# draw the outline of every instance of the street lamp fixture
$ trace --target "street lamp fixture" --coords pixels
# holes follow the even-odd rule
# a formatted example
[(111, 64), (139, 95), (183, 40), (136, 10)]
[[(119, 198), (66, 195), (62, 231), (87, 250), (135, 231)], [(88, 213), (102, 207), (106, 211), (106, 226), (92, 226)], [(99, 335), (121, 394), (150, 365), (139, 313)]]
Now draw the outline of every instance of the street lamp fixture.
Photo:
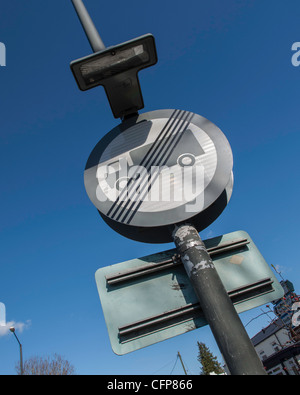
[(80, 59), (71, 62), (70, 66), (79, 88), (83, 91), (102, 85), (106, 92), (113, 114), (115, 118), (122, 118), (135, 113), (144, 107), (142, 94), (137, 74), (140, 70), (154, 65), (157, 61), (157, 55), (154, 38), (152, 34), (147, 34), (142, 36), (118, 45), (112, 46)]
[(23, 375), (23, 362), (22, 349), (22, 345), (19, 340), (15, 332), (15, 328), (13, 327), (11, 327), (9, 328), (12, 333), (13, 333), (15, 337), (18, 342), (20, 349), (20, 374)]
[(141, 90), (137, 74), (141, 69), (154, 65), (157, 61), (157, 56), (154, 38), (150, 33), (123, 43), (106, 48), (89, 14), (84, 5), (82, 0), (71, 0), (84, 30), (90, 43), (94, 53), (83, 58), (71, 62), (70, 66), (79, 88), (83, 91), (102, 85), (104, 88), (110, 104), (114, 117), (117, 118), (125, 119), (129, 116), (137, 114), (138, 110), (144, 108), (144, 104)]

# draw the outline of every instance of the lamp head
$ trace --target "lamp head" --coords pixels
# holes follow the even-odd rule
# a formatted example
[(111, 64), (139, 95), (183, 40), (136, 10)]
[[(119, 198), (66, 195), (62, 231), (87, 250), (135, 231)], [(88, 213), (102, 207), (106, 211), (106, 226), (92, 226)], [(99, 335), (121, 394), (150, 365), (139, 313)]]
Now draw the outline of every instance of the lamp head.
[(112, 46), (88, 56), (71, 62), (70, 66), (79, 88), (83, 91), (93, 88), (99, 85), (104, 86), (113, 114), (115, 118), (121, 118), (135, 113), (144, 107), (142, 94), (137, 74), (140, 70), (154, 65), (157, 61), (157, 56), (154, 38), (152, 34), (147, 34), (142, 36), (118, 45)]

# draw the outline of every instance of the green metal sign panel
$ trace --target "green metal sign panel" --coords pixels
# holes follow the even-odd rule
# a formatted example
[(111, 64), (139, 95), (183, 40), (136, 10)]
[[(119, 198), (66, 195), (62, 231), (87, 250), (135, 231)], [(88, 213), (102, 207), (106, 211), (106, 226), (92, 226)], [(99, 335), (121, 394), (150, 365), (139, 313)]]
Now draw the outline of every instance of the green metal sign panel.
[[(105, 319), (113, 351), (117, 354), (122, 355), (206, 325), (207, 323), (176, 249), (172, 249), (164, 252), (102, 268), (96, 271), (95, 277)], [(256, 247), (249, 235), (242, 230), (204, 241), (206, 248), (211, 256), (220, 277), (238, 313), (248, 310), (278, 299), (283, 296), (283, 290), (272, 271)]]

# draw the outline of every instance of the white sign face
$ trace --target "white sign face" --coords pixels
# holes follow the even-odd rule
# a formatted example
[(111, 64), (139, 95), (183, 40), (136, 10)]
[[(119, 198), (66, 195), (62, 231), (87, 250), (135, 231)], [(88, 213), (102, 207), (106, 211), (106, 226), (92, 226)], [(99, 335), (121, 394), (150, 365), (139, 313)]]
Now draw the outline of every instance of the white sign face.
[(204, 210), (214, 202), (224, 190), (230, 181), (232, 166), (232, 156), (229, 144), (222, 132), (214, 125), (204, 118), (189, 112), (177, 110), (162, 110), (140, 115), (135, 121), (128, 121), (114, 129), (99, 142), (92, 153), (87, 164), (85, 172), (85, 184), (88, 195), (99, 211), (110, 219), (127, 225), (148, 227), (169, 225), (187, 219)]
[[(113, 219), (128, 223), (134, 222), (134, 215), (130, 216), (130, 212), (159, 213), (185, 205), (187, 210), (191, 209), (188, 203), (197, 201), (193, 211), (198, 212), (202, 211), (204, 203), (204, 190), (211, 181), (215, 173), (217, 165), (217, 154), (213, 142), (205, 132), (195, 125), (190, 125), (187, 129), (188, 123), (183, 121), (179, 127), (182, 131), (178, 134), (176, 129), (169, 128), (165, 133), (160, 132), (168, 128), (169, 119), (159, 119), (149, 122), (149, 129), (140, 130), (140, 125), (135, 125), (116, 137), (106, 148), (100, 158), (97, 170), (98, 185), (96, 191), (97, 198), (101, 203), (107, 200), (114, 202), (107, 214)], [(144, 143), (136, 148), (131, 149), (137, 137), (145, 139)], [(116, 156), (111, 157), (115, 151)]]

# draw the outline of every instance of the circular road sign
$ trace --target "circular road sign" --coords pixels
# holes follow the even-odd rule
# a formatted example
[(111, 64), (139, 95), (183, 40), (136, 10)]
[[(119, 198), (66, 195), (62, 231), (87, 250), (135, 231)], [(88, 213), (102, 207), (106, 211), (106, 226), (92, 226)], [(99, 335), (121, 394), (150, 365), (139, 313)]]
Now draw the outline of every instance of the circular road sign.
[(113, 129), (97, 143), (87, 162), (84, 177), (85, 187), (89, 197), (105, 221), (116, 231), (129, 238), (140, 241), (156, 243), (171, 242), (173, 225), (189, 221), (200, 231), (206, 228), (219, 216), (226, 206), (232, 193), (233, 181), (232, 169), (233, 163), (231, 148), (225, 136), (218, 127), (200, 115), (180, 110), (159, 110), (138, 115), (124, 122)]

